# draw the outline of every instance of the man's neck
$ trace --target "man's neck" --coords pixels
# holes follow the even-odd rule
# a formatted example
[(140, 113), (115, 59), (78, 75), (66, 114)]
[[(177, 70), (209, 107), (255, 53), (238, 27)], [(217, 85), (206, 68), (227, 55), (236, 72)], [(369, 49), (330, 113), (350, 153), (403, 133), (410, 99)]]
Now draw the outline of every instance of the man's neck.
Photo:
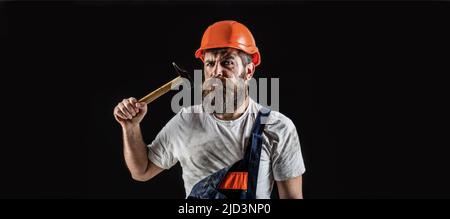
[(240, 117), (246, 110), (249, 104), (249, 97), (246, 97), (242, 105), (240, 106), (239, 106), (235, 112), (231, 113), (222, 113), (220, 114), (214, 113), (215, 117), (221, 120), (234, 120)]

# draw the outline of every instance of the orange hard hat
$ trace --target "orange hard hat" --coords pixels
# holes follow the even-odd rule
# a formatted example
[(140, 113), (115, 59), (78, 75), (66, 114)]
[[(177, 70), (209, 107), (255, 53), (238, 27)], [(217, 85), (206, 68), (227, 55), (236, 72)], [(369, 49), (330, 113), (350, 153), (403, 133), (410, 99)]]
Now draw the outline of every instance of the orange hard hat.
[(234, 48), (243, 51), (252, 56), (252, 61), (257, 67), (261, 61), (261, 57), (252, 34), (248, 28), (242, 24), (235, 21), (228, 20), (217, 22), (209, 26), (203, 35), (200, 48), (195, 52), (195, 57), (200, 59), (204, 62), (203, 55), (204, 50), (218, 48)]

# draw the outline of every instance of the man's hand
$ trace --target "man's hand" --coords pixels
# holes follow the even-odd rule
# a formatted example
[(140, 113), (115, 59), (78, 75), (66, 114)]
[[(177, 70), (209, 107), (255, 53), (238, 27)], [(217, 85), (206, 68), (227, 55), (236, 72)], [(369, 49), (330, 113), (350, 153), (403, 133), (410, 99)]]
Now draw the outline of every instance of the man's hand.
[(134, 97), (130, 97), (130, 98), (125, 99), (118, 104), (114, 109), (114, 116), (116, 120), (120, 123), (123, 128), (130, 126), (135, 126), (139, 124), (140, 123), (147, 112), (147, 104), (143, 103), (139, 103)]

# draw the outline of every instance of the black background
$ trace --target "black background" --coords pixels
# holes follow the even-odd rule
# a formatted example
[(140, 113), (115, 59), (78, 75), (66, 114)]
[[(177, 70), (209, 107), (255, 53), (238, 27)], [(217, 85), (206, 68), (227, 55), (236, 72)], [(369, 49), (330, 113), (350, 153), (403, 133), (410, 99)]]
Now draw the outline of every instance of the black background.
[[(194, 57), (194, 51), (198, 48), (202, 34), (208, 25), (218, 20), (231, 19), (244, 23), (253, 32), (262, 55), (262, 64), (257, 68), (256, 77), (280, 77), (280, 111), (294, 121), (299, 132), (307, 171), (304, 176), (304, 198), (423, 198), (450, 197), (448, 170), (448, 142), (441, 138), (447, 134), (446, 120), (437, 114), (445, 111), (445, 76), (448, 72), (448, 39), (449, 4), (445, 3), (305, 2), (300, 3), (250, 2), (185, 3), (175, 2), (92, 2), (0, 2), (1, 52), (6, 55), (2, 65), (3, 127), (0, 197), (115, 198), (185, 198), (179, 165), (146, 183), (133, 182), (123, 162), (120, 128), (112, 116), (113, 107), (122, 99), (131, 96), (140, 97), (176, 76), (170, 64), (173, 60), (191, 72), (203, 66)], [(166, 122), (174, 115), (170, 108), (171, 92), (150, 105), (149, 112), (142, 125), (145, 139), (148, 144)]]

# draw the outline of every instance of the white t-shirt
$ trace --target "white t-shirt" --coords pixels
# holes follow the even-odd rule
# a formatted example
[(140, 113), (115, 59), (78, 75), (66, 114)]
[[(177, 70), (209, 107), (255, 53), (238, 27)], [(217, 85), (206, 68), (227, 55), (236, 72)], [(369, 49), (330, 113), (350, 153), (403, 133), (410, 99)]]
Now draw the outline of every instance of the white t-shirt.
[[(167, 170), (180, 161), (182, 169), (182, 175), (187, 196), (189, 195), (193, 186), (204, 178), (223, 168), (230, 166), (243, 158), (256, 117), (262, 106), (250, 99), (249, 104), (244, 114), (235, 120), (227, 121), (221, 120), (208, 113), (192, 113), (201, 112), (202, 106), (198, 105), (184, 108), (171, 119), (159, 133), (153, 142), (148, 145), (149, 150), (148, 157), (155, 165)], [(274, 180), (279, 181), (290, 179), (302, 175), (305, 171), (298, 135), (294, 124), (290, 119), (278, 112), (272, 111), (267, 119), (263, 133), (263, 140), (257, 186), (256, 198), (269, 200)]]

